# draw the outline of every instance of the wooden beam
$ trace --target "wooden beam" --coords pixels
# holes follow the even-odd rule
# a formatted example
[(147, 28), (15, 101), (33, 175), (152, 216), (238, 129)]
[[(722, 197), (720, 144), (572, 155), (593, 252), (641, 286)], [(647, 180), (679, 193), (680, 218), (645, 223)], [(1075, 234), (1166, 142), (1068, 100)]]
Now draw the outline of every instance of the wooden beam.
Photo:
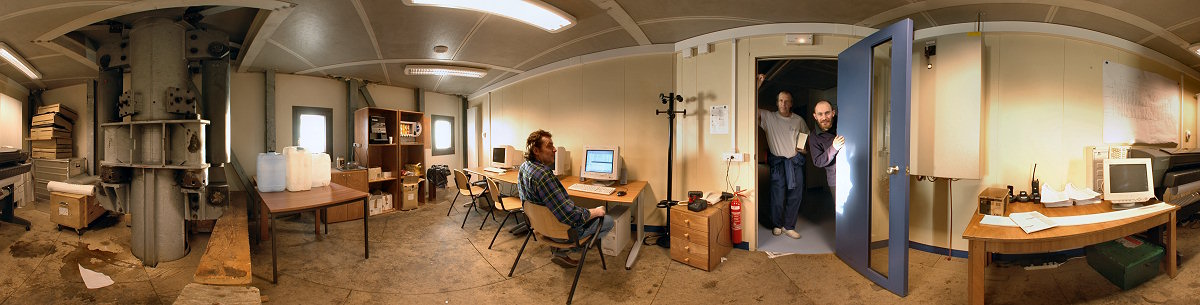
[(240, 57), (238, 64), (238, 72), (246, 72), (249, 66), (253, 64), (255, 60), (272, 35), (279, 27), (284, 20), (291, 14), (295, 7), (295, 3), (290, 6), (273, 10), (260, 10), (256, 16), (252, 24), (246, 40), (242, 44), (246, 47)]

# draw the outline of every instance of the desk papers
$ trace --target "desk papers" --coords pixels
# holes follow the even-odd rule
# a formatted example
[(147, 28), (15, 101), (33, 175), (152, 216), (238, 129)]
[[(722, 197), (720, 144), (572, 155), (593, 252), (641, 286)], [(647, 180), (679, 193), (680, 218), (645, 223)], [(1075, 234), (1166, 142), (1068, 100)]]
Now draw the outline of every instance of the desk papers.
[[(1069, 226), (1093, 224), (1142, 216), (1152, 214), (1175, 207), (1169, 204), (1160, 202), (1156, 204), (1132, 209), (1102, 213), (1072, 216), (1054, 217), (1047, 217), (1060, 226)], [(1008, 217), (988, 215), (984, 215), (980, 223), (986, 225), (1016, 227), (1019, 226)]]
[(1090, 189), (1084, 188), (1080, 189), (1075, 187), (1071, 183), (1067, 183), (1064, 187), (1063, 191), (1059, 192), (1047, 184), (1042, 184), (1040, 191), (1042, 204), (1047, 207), (1065, 207), (1073, 205), (1083, 205), (1092, 204), (1100, 202), (1100, 194)]
[(1021, 229), (1027, 233), (1032, 233), (1058, 226), (1055, 222), (1039, 212), (1035, 211), (1033, 212), (1011, 213), (1009, 217), (1011, 221), (1018, 225)]

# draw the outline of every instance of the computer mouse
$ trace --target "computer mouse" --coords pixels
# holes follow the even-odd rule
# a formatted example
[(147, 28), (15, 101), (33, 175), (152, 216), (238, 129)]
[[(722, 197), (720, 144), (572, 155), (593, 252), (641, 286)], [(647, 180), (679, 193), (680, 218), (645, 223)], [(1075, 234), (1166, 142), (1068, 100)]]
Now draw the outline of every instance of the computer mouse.
[(617, 191), (616, 194), (618, 196), (625, 196), (627, 193), (624, 191)]

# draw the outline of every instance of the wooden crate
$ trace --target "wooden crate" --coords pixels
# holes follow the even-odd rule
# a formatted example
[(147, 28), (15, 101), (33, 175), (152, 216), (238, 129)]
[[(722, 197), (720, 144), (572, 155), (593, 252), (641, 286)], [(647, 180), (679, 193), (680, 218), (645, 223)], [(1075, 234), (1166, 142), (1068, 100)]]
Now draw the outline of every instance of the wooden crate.
[(48, 126), (59, 126), (69, 131), (73, 129), (73, 123), (65, 117), (57, 113), (46, 113), (37, 115), (32, 118), (31, 125), (35, 127)]
[(67, 138), (54, 138), (47, 140), (35, 140), (31, 141), (32, 148), (37, 149), (60, 149), (65, 148), (70, 150), (72, 143), (71, 139)]
[(60, 104), (53, 104), (49, 105), (43, 106), (36, 108), (35, 114), (56, 113), (63, 116), (69, 120), (74, 121), (78, 120), (78, 116), (76, 112), (68, 107)]
[(65, 129), (50, 127), (41, 127), (37, 128), (30, 128), (30, 140), (49, 140), (59, 138), (71, 139), (71, 132)]
[(86, 228), (88, 224), (102, 215), (105, 211), (91, 196), (59, 192), (51, 192), (50, 211), (51, 221), (63, 226), (72, 228), (78, 230)]

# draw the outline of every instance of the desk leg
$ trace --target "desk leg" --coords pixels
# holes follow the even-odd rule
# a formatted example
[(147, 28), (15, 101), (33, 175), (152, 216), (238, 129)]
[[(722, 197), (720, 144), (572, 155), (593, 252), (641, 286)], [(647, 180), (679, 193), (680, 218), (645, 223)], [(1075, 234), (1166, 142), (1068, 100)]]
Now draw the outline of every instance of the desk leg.
[(314, 235), (320, 237), (321, 235), (320, 219), (322, 214), (321, 209), (315, 209), (314, 212)]
[(277, 258), (277, 239), (275, 235), (276, 232), (275, 227), (275, 219), (274, 215), (268, 216), (269, 224), (270, 239), (272, 250), (272, 267), (273, 273), (272, 280), (272, 284), (277, 284), (278, 277)]
[(637, 237), (634, 241), (625, 266), (625, 270), (630, 270), (639, 253), (640, 249), (642, 246), (645, 235), (645, 228), (643, 209), (640, 208), (640, 193), (639, 198), (635, 198), (633, 206), (636, 210), (637, 233)]
[(983, 241), (969, 240), (968, 261), (968, 304), (976, 304), (980, 305), (984, 304), (984, 296), (985, 288), (984, 283), (986, 268), (985, 262), (987, 255)]
[(258, 221), (259, 227), (259, 240), (267, 240), (271, 238), (270, 234), (269, 225), (269, 211), (264, 204), (260, 206), (258, 215), (260, 220)]
[(1169, 221), (1166, 225), (1166, 258), (1163, 262), (1168, 274), (1171, 278), (1175, 278), (1177, 274), (1177, 266), (1176, 257), (1177, 253), (1176, 238), (1176, 212), (1171, 212)]
[(364, 197), (363, 201), (364, 213), (363, 219), (364, 231), (364, 257), (369, 259), (369, 244), (368, 223), (368, 219), (370, 215), (369, 212), (369, 206), (368, 199)]

